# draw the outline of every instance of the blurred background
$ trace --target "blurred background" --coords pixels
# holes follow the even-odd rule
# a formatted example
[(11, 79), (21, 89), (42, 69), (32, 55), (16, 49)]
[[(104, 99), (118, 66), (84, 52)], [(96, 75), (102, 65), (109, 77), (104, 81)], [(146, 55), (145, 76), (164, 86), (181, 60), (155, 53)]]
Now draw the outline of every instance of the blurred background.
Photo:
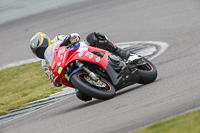
[(13, 20), (21, 18), (27, 16), (43, 12), (49, 10), (54, 9), (70, 4), (78, 2), (83, 1), (83, 0), (47, 0), (1, 0), (0, 3), (0, 24)]
[[(60, 8), (64, 6), (72, 4), (83, 1), (84, 0), (28, 0), (1, 0), (0, 3), (0, 32), (1, 36), (0, 38), (1, 42), (0, 47), (1, 45), (1, 52), (0, 50), (1, 55), (0, 60), (0, 67), (9, 63), (22, 60), (25, 59), (34, 58), (34, 57), (29, 49), (29, 41), (34, 34), (39, 31), (44, 31), (42, 30), (49, 28), (44, 25), (49, 23), (49, 21), (53, 21), (53, 19), (50, 19), (51, 15), (47, 16), (48, 20), (44, 20), (42, 14), (42, 16), (38, 18), (33, 16), (33, 18), (27, 16), (30, 16), (44, 12), (46, 12)], [(58, 34), (59, 30), (59, 29), (52, 33), (48, 33), (53, 36), (57, 34)], [(57, 23), (52, 23), (52, 25), (60, 25)], [(43, 22), (40, 26), (40, 21), (44, 21)], [(55, 15), (57, 14), (52, 14), (52, 18)], [(66, 35), (66, 32), (62, 33)], [(25, 19), (21, 20), (19, 20), (23, 18)]]
[[(0, 0), (0, 66), (25, 59), (36, 58), (32, 53), (29, 46), (29, 42), (32, 36), (37, 32), (42, 31), (52, 38), (58, 34), (62, 34), (79, 33), (83, 40), (87, 34), (94, 31), (98, 31), (107, 35), (110, 40), (114, 42), (145, 41), (159, 41), (168, 43), (169, 47), (163, 54), (152, 61), (158, 69), (158, 78), (154, 83), (142, 86), (133, 86), (118, 93), (115, 98), (107, 101), (94, 101), (85, 104), (77, 100), (76, 97), (72, 97), (59, 103), (53, 105), (48, 108), (34, 114), (21, 118), (21, 121), (11, 121), (6, 127), (0, 129), (15, 132), (29, 132), (33, 131), (54, 132), (58, 131), (63, 132), (67, 131), (72, 132), (76, 132), (80, 131), (100, 133), (105, 132), (128, 132), (134, 129), (135, 130), (151, 123), (165, 119), (200, 107), (200, 92), (199, 88), (200, 84), (199, 80), (200, 70), (199, 72), (200, 56), (200, 0)], [(189, 126), (186, 131), (192, 129), (190, 125)]]

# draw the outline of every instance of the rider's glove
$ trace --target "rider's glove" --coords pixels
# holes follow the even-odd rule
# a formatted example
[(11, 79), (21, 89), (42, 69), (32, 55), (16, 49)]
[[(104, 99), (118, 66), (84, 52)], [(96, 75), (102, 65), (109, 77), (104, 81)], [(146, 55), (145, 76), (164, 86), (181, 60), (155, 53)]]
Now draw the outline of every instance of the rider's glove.
[(119, 56), (123, 59), (128, 59), (130, 56), (130, 51), (127, 51), (117, 47), (117, 48), (116, 52), (113, 53)]
[(80, 42), (80, 35), (76, 33), (73, 33), (69, 36), (70, 40), (71, 45), (72, 44), (76, 44)]
[(76, 33), (73, 33), (71, 34), (65, 38), (63, 42), (60, 46), (65, 46), (74, 45), (80, 42), (80, 35)]

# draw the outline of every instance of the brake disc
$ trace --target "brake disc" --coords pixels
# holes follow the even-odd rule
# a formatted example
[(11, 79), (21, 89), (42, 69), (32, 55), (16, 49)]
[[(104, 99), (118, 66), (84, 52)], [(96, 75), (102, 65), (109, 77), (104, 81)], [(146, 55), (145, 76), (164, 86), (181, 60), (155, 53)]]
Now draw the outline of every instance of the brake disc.
[(102, 87), (100, 88), (106, 87), (106, 84), (99, 79), (96, 81), (95, 81), (90, 77), (86, 75), (84, 75), (84, 79), (91, 84), (97, 86), (98, 87)]

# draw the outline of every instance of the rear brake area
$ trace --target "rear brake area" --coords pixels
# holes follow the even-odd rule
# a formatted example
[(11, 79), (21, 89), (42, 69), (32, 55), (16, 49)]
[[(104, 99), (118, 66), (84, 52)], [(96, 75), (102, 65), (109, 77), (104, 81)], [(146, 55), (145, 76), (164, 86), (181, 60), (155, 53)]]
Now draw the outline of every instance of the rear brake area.
[(136, 54), (131, 54), (127, 61), (126, 62), (127, 66), (130, 68), (141, 66), (146, 64), (146, 63), (142, 56), (140, 56)]

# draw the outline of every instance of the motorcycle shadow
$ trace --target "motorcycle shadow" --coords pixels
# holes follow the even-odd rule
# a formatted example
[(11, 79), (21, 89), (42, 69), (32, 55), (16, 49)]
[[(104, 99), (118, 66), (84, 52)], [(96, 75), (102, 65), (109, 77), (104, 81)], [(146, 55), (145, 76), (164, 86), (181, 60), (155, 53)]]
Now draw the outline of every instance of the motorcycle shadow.
[[(89, 107), (100, 103), (104, 102), (106, 101), (96, 99), (92, 99), (91, 101), (86, 102), (80, 101), (80, 104), (73, 104), (75, 105), (67, 109), (63, 112), (61, 113), (67, 113), (72, 112), (77, 110), (81, 110), (81, 109)], [(75, 96), (76, 100), (78, 100), (80, 99), (77, 99)]]
[[(71, 107), (64, 111), (64, 113), (67, 113), (78, 110), (92, 106), (97, 104), (111, 100), (111, 99), (108, 100), (103, 101), (105, 100), (94, 99), (94, 98), (90, 101), (86, 101), (88, 102), (79, 101), (82, 103), (80, 104), (76, 104), (75, 106)], [(132, 91), (133, 91), (142, 87), (143, 86), (145, 85), (138, 84), (137, 86), (133, 85), (126, 87), (118, 91), (117, 92), (115, 97), (113, 98), (112, 98), (113, 100), (119, 96), (129, 92)], [(78, 97), (74, 97), (75, 99), (73, 100), (80, 100), (78, 99), (76, 98)]]
[(139, 84), (136, 86), (137, 85), (132, 85), (121, 89), (117, 91), (115, 98), (116, 97), (122, 95), (131, 91), (137, 90), (138, 89), (144, 86), (145, 85)]
[(145, 84), (136, 84), (128, 86), (117, 91), (115, 98), (116, 97), (122, 95), (131, 91), (136, 90), (140, 88), (154, 83), (159, 81), (161, 79), (158, 79), (153, 82), (148, 84), (143, 85)]
[[(74, 96), (72, 101), (75, 102), (76, 102), (76, 104), (72, 104), (72, 106), (67, 109), (66, 109), (63, 111), (61, 112), (63, 113), (59, 112), (59, 114), (60, 114), (67, 113), (83, 109), (84, 108), (85, 108), (95, 105), (108, 101), (110, 101), (108, 100), (104, 100), (106, 101), (102, 100), (94, 99), (94, 98), (90, 101), (85, 102), (81, 101), (75, 96)], [(134, 84), (136, 85), (132, 85), (119, 90), (117, 92), (115, 97), (111, 99), (110, 100), (113, 100), (119, 96), (123, 95), (132, 91), (134, 91), (143, 87), (144, 86), (146, 85), (138, 84)], [(78, 100), (80, 101), (78, 105), (77, 103), (77, 99)]]

